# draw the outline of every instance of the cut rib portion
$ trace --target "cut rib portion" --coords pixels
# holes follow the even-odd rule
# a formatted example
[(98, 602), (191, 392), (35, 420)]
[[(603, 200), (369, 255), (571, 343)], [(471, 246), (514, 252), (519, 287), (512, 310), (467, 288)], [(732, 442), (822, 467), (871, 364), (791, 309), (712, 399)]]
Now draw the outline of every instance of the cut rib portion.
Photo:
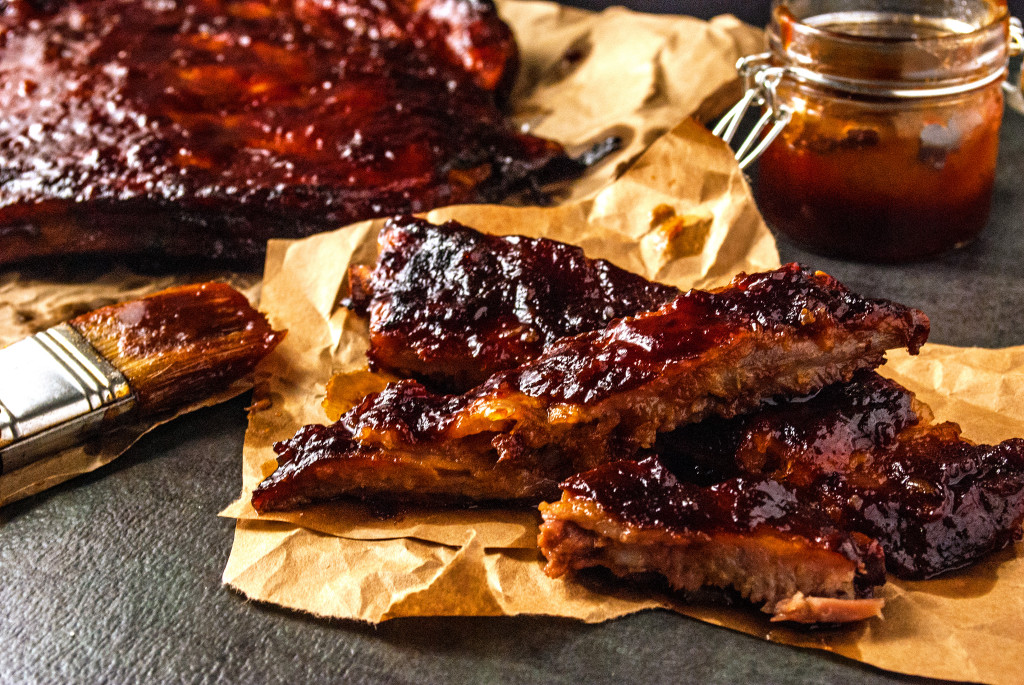
[(350, 270), (351, 306), (370, 315), (370, 367), (389, 369), (403, 376), (412, 376), (449, 391), (465, 391), (483, 382), (495, 372), (509, 369), (540, 355), (545, 348), (562, 337), (605, 328), (613, 319), (656, 310), (679, 294), (679, 289), (651, 282), (604, 261), (587, 259), (579, 247), (545, 239), (488, 235), (453, 221), (438, 226), (409, 216), (391, 219), (378, 236), (379, 252), (375, 269), (359, 266)]
[[(557, 492), (553, 485), (564, 477), (651, 446), (657, 433), (714, 415), (733, 416), (780, 395), (805, 394), (882, 363), (885, 350), (904, 346), (915, 352), (927, 337), (928, 319), (920, 312), (887, 301), (862, 299), (825, 274), (804, 272), (794, 264), (770, 272), (740, 276), (720, 291), (689, 291), (657, 311), (615, 321), (605, 330), (561, 339), (535, 360), (494, 376), (465, 395), (436, 395), (414, 381), (396, 382), (379, 394), (369, 396), (331, 427), (307, 426), (292, 440), (277, 444), (279, 467), (254, 493), (253, 504), (259, 510), (286, 508), (330, 496), (379, 493), (410, 498), (539, 499)], [(392, 484), (374, 485), (372, 473), (359, 473), (365, 464), (387, 462), (396, 473), (432, 471), (464, 474), (465, 478), (416, 478), (397, 491)], [(465, 492), (465, 481), (486, 482), (486, 497), (478, 488)]]
[(543, 518), (539, 540), (540, 549), (548, 561), (546, 572), (554, 578), (592, 566), (604, 566), (620, 577), (652, 573), (663, 575), (673, 589), (692, 592), (704, 586), (735, 589), (742, 597), (763, 607), (777, 619), (806, 622), (859, 620), (880, 614), (881, 600), (870, 599), (873, 587), (885, 582), (883, 552), (877, 543), (864, 536), (837, 529), (822, 511), (802, 503), (794, 492), (775, 481), (735, 479), (707, 487), (678, 481), (654, 456), (641, 462), (618, 461), (575, 476), (562, 483), (562, 500), (540, 506)]
[(930, 410), (903, 387), (874, 373), (860, 373), (852, 383), (830, 387), (806, 401), (788, 402), (752, 415), (727, 420), (713, 419), (660, 436), (657, 450), (679, 478), (707, 485), (734, 478), (770, 478), (790, 488), (803, 502), (827, 513), (836, 527), (862, 533), (878, 540), (886, 552), (888, 570), (905, 578), (925, 578), (964, 566), (985, 554), (1021, 538), (1024, 519), (1024, 440), (1009, 440), (997, 446), (975, 445), (961, 438), (959, 426), (952, 423), (933, 424)]
[(507, 96), (518, 68), (518, 54), (512, 35), (488, 0), (186, 0), (144, 2), (133, 0), (10, 0), (0, 14), (0, 148), (0, 264), (41, 256), (90, 252), (167, 254), (253, 260), (263, 254), (268, 237), (296, 238), (363, 219), (454, 204), (498, 199), (553, 160), (571, 166), (560, 145), (521, 133), (505, 120), (496, 103)]

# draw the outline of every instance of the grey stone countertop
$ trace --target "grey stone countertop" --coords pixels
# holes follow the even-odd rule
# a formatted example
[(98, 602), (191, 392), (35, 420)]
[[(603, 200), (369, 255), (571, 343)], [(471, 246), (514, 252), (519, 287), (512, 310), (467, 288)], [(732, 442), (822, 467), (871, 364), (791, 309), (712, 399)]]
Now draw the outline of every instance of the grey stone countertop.
[[(215, 516), (238, 492), (246, 397), (184, 417), (153, 432), (121, 458), (105, 468), (0, 511), (0, 683), (262, 682), (555, 683), (655, 682), (718, 683), (916, 683), (924, 680), (893, 675), (824, 653), (781, 646), (666, 612), (648, 612), (598, 625), (540, 618), (395, 620), (375, 628), (348, 622), (324, 621), (248, 602), (219, 583), (232, 543), (233, 522)], [(983, 236), (967, 248), (932, 261), (904, 266), (863, 265), (823, 259), (780, 241), (782, 257), (826, 270), (864, 294), (891, 298), (924, 309), (933, 319), (932, 341), (957, 345), (1004, 346), (1024, 344), (1024, 116), (1006, 114), (993, 218)]]

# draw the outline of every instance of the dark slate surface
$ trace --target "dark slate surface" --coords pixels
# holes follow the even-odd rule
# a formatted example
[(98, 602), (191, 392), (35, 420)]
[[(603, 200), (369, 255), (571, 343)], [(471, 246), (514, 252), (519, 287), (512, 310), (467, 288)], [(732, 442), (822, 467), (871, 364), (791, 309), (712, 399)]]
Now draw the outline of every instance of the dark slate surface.
[[(110, 466), (0, 512), (0, 683), (260, 682), (491, 682), (514, 683), (544, 682), (867, 683), (918, 683), (924, 680), (896, 676), (822, 653), (779, 646), (664, 612), (649, 612), (596, 626), (536, 618), (399, 620), (374, 628), (343, 622), (327, 622), (249, 603), (219, 585), (232, 540), (233, 523), (215, 516), (237, 493), (246, 399), (194, 414), (156, 431)], [(924, 308), (933, 318), (933, 341), (961, 345), (1000, 346), (1024, 343), (1024, 117), (1007, 114), (993, 220), (983, 237), (968, 248), (934, 261), (902, 267), (860, 265), (818, 258), (781, 242), (782, 257), (825, 269), (867, 294), (892, 298)], [(767, 2), (668, 2), (659, 7), (707, 15), (736, 6), (753, 21)]]

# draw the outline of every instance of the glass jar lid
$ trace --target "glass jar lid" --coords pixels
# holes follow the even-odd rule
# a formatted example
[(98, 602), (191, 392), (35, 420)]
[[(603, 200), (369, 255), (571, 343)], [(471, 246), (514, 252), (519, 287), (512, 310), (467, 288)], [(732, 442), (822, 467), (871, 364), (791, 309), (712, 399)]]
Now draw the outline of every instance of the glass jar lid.
[(1007, 71), (1010, 40), (1009, 14), (1005, 0), (775, 0), (768, 36), (773, 64), (784, 67), (790, 77), (833, 89), (870, 96), (891, 97), (932, 97), (968, 91), (1002, 79)]

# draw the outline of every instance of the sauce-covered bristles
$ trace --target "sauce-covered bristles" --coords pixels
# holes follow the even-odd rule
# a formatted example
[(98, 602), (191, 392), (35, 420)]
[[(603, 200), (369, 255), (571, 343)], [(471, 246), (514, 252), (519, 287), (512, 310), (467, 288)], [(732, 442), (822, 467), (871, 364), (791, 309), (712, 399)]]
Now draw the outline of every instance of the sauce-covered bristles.
[(141, 299), (99, 309), (73, 319), (69, 323), (99, 352), (124, 374), (142, 412), (151, 413), (196, 401), (250, 374), (258, 363), (283, 339), (284, 333), (273, 330), (264, 315), (254, 309), (243, 295), (226, 284), (212, 282), (172, 288)]

